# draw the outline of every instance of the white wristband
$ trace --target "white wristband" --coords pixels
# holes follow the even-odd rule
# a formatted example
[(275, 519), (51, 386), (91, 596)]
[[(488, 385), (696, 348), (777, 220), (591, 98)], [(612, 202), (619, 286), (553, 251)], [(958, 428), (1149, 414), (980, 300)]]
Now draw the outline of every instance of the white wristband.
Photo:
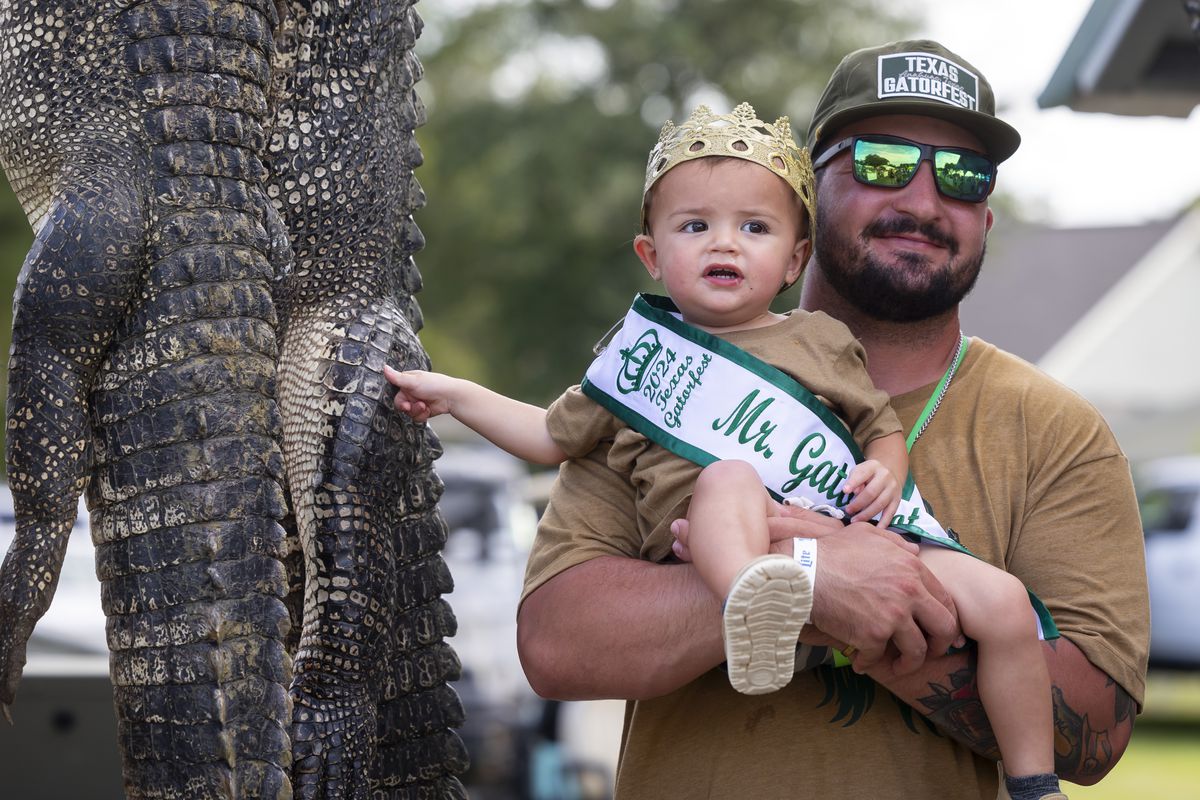
[(808, 578), (811, 589), (815, 591), (815, 582), (817, 570), (817, 539), (794, 539), (794, 557), (805, 573)]

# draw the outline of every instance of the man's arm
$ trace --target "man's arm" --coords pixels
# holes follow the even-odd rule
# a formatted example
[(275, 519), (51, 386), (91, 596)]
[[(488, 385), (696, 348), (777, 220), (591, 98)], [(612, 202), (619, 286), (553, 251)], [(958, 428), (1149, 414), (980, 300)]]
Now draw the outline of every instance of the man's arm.
[[(712, 595), (690, 564), (655, 564), (615, 556), (595, 558), (557, 574), (527, 596), (518, 614), (518, 649), (530, 684), (542, 696), (564, 699), (646, 699), (678, 689), (723, 661), (719, 599)], [(926, 652), (925, 630), (937, 631), (933, 636), (942, 651), (959, 635), (949, 595), (915, 555), (881, 535), (845, 536), (841, 523), (818, 514), (797, 509), (785, 513), (796, 515), (772, 520), (772, 539), (781, 540), (788, 535), (819, 539), (813, 613), (814, 626), (807, 626), (802, 641), (852, 641), (865, 653), (882, 653), (890, 640)]]
[(573, 700), (612, 698), (645, 699), (671, 692), (721, 663), (724, 659), (720, 625), (720, 602), (708, 589), (691, 564), (658, 564), (620, 556), (597, 557), (561, 572), (531, 593), (521, 605), (518, 615), (518, 651), (530, 685), (540, 696)]
[[(1065, 637), (1043, 643), (1050, 675), (1054, 707), (1056, 771), (1062, 778), (1088, 786), (1102, 779), (1121, 757), (1131, 737), (1136, 704), (1125, 690), (1086, 658), (1082, 651)], [(943, 732), (984, 757), (998, 761), (1001, 755), (978, 693), (974, 648), (967, 652), (928, 660), (920, 670), (905, 676), (895, 676), (885, 662), (867, 672), (905, 702), (930, 718)]]
[(642, 544), (636, 511), (636, 494), (630, 478), (610, 466), (608, 449), (600, 446), (586, 456), (564, 462), (555, 481), (528, 560), (525, 594), (518, 611), (517, 649), (531, 687), (542, 696), (556, 699), (643, 698), (669, 692), (722, 661), (719, 603), (690, 565), (653, 563), (636, 558)]

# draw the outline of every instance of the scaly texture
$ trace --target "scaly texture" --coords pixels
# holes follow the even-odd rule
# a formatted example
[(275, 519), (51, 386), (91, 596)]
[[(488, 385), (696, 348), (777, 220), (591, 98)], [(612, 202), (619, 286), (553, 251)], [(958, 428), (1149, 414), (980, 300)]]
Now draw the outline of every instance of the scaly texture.
[[(421, 244), (409, 212), (422, 198), (410, 171), (420, 158), (411, 133), (421, 116), (412, 88), (420, 69), (410, 52), (419, 24), (407, 3), (157, 0), (0, 2), (0, 160), (36, 232), (17, 289), (8, 407), (8, 468), (18, 519), (18, 534), (0, 572), (0, 704), (12, 703), (32, 628), (51, 600), (79, 493), (87, 488), (109, 643), (127, 794), (133, 798), (290, 797), (293, 725), (300, 797), (459, 795), (465, 756), (452, 728), (462, 709), (446, 681), (457, 675), (457, 660), (444, 642), (455, 622), (439, 595), (451, 585), (439, 555), (445, 528), (433, 507), (440, 487), (428, 466), (438, 446), (423, 429), (390, 416), (378, 372), (383, 359), (421, 364), (412, 254)], [(292, 716), (286, 562), (298, 568), (289, 585), (306, 593)], [(285, 538), (285, 481), (290, 481), (303, 547)], [(280, 341), (278, 308), (291, 323)]]
[(274, 375), (276, 352), (271, 230), (282, 228), (263, 191), (266, 105), (275, 10), (269, 2), (224, 4), (187, 2), (4, 4), (0, 107), (21, 110), (4, 121), (0, 157), (37, 233), (17, 290), (8, 405), (8, 468), (18, 519), (17, 537), (0, 576), (1, 700), (12, 702), (29, 632), (50, 601), (79, 492), (87, 486), (105, 612), (127, 792), (131, 798), (286, 797), (289, 787), (287, 620), (280, 520), (285, 512)]
[(281, 316), (280, 401), (284, 419), (283, 449), (304, 569), (302, 618), (292, 691), (296, 797), (447, 797), (464, 793), (456, 776), (466, 769), (465, 751), (451, 728), (461, 724), (461, 706), (446, 682), (459, 676), (459, 661), (443, 640), (454, 632), (454, 620), (440, 596), (452, 586), (440, 554), (446, 530), (434, 506), (442, 488), (428, 466), (438, 447), (428, 429), (392, 412), (382, 365), (428, 366), (415, 334), (421, 319), (412, 297), (420, 282), (411, 254), (424, 244), (410, 213), (424, 201), (412, 171), (421, 159), (412, 131), (424, 118), (414, 87), (421, 69), (412, 51), (421, 23), (408, 3), (363, 2), (352, 8), (346, 3), (291, 3), (283, 20), (276, 74), (277, 122), (269, 147), (272, 169), (268, 192), (286, 218), (296, 262), (275, 293)]

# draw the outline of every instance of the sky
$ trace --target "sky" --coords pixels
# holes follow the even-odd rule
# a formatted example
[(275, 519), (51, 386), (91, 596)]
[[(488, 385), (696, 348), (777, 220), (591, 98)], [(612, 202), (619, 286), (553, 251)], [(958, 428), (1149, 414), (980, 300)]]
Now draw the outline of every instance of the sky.
[[(1200, 195), (1200, 159), (1182, 159), (1167, 169), (1160, 168), (1169, 153), (1194, 149), (1200, 141), (1200, 109), (1185, 120), (1157, 117), (1133, 117), (1075, 112), (1064, 107), (1042, 110), (1036, 103), (1093, 1), (1083, 0), (905, 0), (912, 7), (919, 8), (926, 21), (917, 33), (937, 40), (979, 68), (992, 84), (1001, 116), (1022, 134), (1021, 148), (1000, 169), (997, 187), (1046, 213), (1033, 217), (1057, 226), (1072, 227), (1122, 225), (1169, 219)], [(1072, 169), (1069, 181), (1058, 177), (1065, 164), (1105, 165), (1101, 168)], [(1181, 6), (1179, 0), (1156, 0)]]

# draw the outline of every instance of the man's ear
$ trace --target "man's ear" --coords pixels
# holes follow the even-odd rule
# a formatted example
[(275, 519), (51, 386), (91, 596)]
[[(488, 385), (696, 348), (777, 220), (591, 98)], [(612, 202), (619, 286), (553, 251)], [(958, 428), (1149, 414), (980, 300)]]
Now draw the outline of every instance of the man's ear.
[(633, 245), (635, 252), (653, 279), (657, 281), (661, 279), (661, 272), (657, 266), (657, 255), (652, 235), (640, 234), (635, 237)]
[(990, 231), (994, 221), (994, 216), (992, 211), (989, 206), (986, 213), (985, 233)]

